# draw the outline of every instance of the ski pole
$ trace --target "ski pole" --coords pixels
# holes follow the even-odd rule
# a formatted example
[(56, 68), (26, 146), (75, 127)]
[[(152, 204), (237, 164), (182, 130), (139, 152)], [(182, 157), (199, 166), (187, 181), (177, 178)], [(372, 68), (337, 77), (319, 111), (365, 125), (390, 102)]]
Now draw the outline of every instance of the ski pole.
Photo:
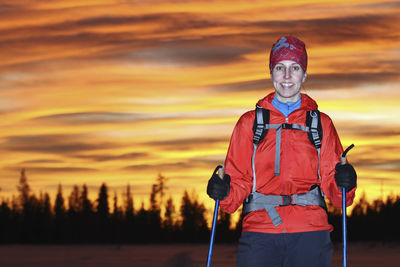
[[(343, 250), (343, 267), (347, 267), (347, 232), (346, 203), (346, 189), (342, 187), (342, 226)], [(351, 149), (355, 146), (352, 144), (342, 153), (340, 161), (342, 165), (346, 164), (346, 155), (349, 151)]]
[[(213, 249), (213, 246), (215, 237), (216, 225), (218, 217), (219, 205), (219, 201), (221, 201), (217, 199), (215, 203), (214, 212), (213, 218), (212, 225), (211, 233), (210, 242), (207, 260), (207, 267), (210, 267), (211, 265), (211, 261)], [(223, 179), (224, 173), (223, 169), (224, 170), (223, 166), (219, 166), (215, 169), (214, 174), (218, 171), (218, 176), (222, 179)], [(222, 171), (220, 171), (218, 170), (222, 169)]]
[(213, 220), (212, 225), (210, 242), (208, 254), (207, 263), (207, 267), (209, 267), (211, 266), (211, 262), (213, 247), (214, 240), (215, 236), (216, 224), (218, 215), (219, 205), (219, 200), (216, 200), (215, 204)]
[(346, 193), (345, 188), (342, 188), (342, 225), (343, 243), (343, 267), (347, 267), (347, 231), (346, 212)]

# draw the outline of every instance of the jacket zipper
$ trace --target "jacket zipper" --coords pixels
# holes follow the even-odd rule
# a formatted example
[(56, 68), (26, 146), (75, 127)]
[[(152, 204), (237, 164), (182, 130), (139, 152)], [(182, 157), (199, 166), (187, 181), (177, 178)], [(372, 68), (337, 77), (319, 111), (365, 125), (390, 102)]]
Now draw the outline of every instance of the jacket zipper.
[[(286, 224), (287, 211), (287, 207), (284, 207), (284, 211), (283, 226), (283, 233), (287, 233)], [(286, 154), (285, 151), (287, 147), (287, 138), (285, 138), (284, 146), (282, 150), (281, 150), (283, 155), (287, 155)], [(286, 194), (286, 191), (285, 180), (282, 180), (283, 188), (283, 194)], [(282, 159), (281, 164), (284, 165), (286, 167), (286, 163), (285, 162), (286, 160), (286, 156), (284, 156), (283, 161)], [(285, 123), (289, 123), (288, 117), (285, 117)], [(282, 172), (286, 169), (282, 168), (281, 168), (281, 174), (282, 176)], [(286, 131), (285, 133), (282, 135), (286, 135)], [(283, 179), (285, 176), (286, 175), (283, 175)], [(285, 163), (285, 164), (282, 164), (283, 163)]]

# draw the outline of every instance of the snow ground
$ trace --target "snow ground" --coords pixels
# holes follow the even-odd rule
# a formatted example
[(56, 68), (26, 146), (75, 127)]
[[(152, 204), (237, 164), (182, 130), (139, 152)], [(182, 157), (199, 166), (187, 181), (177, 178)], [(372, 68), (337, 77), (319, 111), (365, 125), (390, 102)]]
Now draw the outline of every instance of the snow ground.
[[(51, 267), (71, 267), (87, 267), (92, 266), (101, 267), (105, 266), (114, 267), (130, 266), (141, 267), (149, 266), (154, 267), (190, 267), (205, 266), (208, 249), (208, 245), (202, 244), (173, 244), (169, 245), (123, 245), (119, 246), (115, 245), (4, 245), (0, 246), (0, 266), (5, 267)], [(391, 245), (371, 244), (359, 244), (349, 244), (348, 259), (348, 265), (352, 267), (368, 267), (377, 266), (394, 267), (400, 266), (400, 244)], [(236, 245), (222, 245), (216, 244), (214, 250), (212, 263), (212, 267), (235, 266), (236, 249)], [(341, 246), (336, 246), (332, 267), (342, 266), (341, 259)]]

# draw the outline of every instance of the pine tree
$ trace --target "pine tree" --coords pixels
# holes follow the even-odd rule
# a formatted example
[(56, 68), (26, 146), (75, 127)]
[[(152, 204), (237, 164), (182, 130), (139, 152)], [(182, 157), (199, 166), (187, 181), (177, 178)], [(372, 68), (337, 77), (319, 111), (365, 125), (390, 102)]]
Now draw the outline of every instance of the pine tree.
[(46, 192), (45, 192), (42, 198), (42, 213), (47, 217), (51, 217), (52, 211), (51, 213), (51, 208), (50, 197), (48, 193)]
[(67, 213), (68, 215), (66, 239), (69, 241), (75, 242), (82, 241), (82, 237), (80, 233), (82, 229), (80, 214), (80, 191), (78, 186), (74, 185), (72, 190), (68, 198), (68, 211)]
[(113, 203), (113, 217), (117, 216), (119, 214), (118, 199), (117, 194), (118, 193), (114, 192)]
[(79, 209), (80, 211), (83, 215), (83, 217), (87, 217), (91, 215), (93, 211), (92, 203), (91, 202), (88, 197), (88, 189), (85, 183), (82, 188), (81, 197), (80, 195), (79, 204)]
[(56, 196), (54, 208), (54, 212), (55, 214), (56, 220), (60, 219), (63, 220), (65, 215), (65, 211), (64, 199), (62, 193), (62, 187), (60, 183), (58, 186), (58, 190)]
[(59, 183), (57, 193), (54, 206), (55, 222), (55, 231), (54, 240), (57, 242), (61, 242), (65, 240), (65, 236), (66, 228), (65, 230), (66, 218), (66, 210), (62, 193), (62, 187)]
[(103, 183), (100, 188), (99, 193), (99, 195), (97, 201), (98, 203), (97, 208), (97, 212), (98, 216), (102, 219), (107, 219), (109, 215), (108, 195), (107, 188), (107, 187), (105, 183)]
[(160, 209), (160, 207), (158, 203), (157, 198), (158, 189), (157, 184), (153, 184), (152, 187), (150, 197), (150, 210), (152, 211), (156, 211)]
[(18, 190), (20, 194), (19, 196), (19, 200), (20, 208), (23, 209), (24, 209), (27, 204), (29, 200), (30, 188), (27, 181), (27, 177), (25, 173), (25, 169), (23, 168), (21, 171), (20, 175), (19, 184), (17, 187)]
[(99, 228), (97, 229), (96, 238), (98, 241), (103, 242), (109, 241), (111, 236), (111, 233), (109, 217), (108, 193), (107, 185), (104, 182), (100, 187), (97, 202), (96, 213), (98, 220), (96, 224), (97, 224)]
[(156, 190), (159, 195), (160, 200), (159, 201), (159, 206), (162, 207), (164, 203), (163, 201), (165, 193), (165, 190), (169, 188), (166, 187), (167, 178), (160, 173), (157, 178), (157, 181)]
[(76, 213), (80, 212), (80, 191), (78, 186), (76, 185), (75, 184), (68, 199), (68, 206), (69, 204), (68, 213), (71, 214), (78, 214)]
[(185, 241), (190, 241), (197, 242), (206, 240), (208, 230), (207, 223), (205, 218), (205, 214), (206, 210), (204, 204), (198, 203), (197, 197), (193, 190), (192, 196), (189, 196), (187, 190), (185, 190), (182, 198), (180, 211), (182, 219), (181, 225), (181, 229), (183, 232), (183, 237)]
[(125, 200), (125, 215), (128, 220), (132, 219), (134, 215), (134, 208), (133, 197), (132, 197), (130, 185), (128, 184), (126, 189)]
[(172, 231), (172, 230), (174, 227), (175, 222), (174, 221), (175, 212), (175, 208), (172, 197), (170, 196), (167, 201), (166, 204), (164, 216), (164, 221), (163, 223), (165, 231)]

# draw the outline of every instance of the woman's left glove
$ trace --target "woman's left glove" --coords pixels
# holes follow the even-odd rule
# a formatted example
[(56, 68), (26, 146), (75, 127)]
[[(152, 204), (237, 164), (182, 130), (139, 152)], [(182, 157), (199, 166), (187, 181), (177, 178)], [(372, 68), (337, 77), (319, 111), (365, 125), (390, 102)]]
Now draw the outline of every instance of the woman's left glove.
[(355, 188), (357, 183), (357, 175), (355, 170), (351, 164), (346, 164), (342, 165), (338, 163), (335, 168), (336, 171), (335, 176), (336, 183), (339, 188), (339, 189), (344, 188), (345, 188), (346, 192), (348, 192)]
[(215, 200), (222, 200), (226, 199), (229, 194), (230, 188), (230, 183), (231, 179), (229, 175), (228, 174), (224, 174), (222, 180), (220, 177), (217, 173), (217, 171), (223, 166), (217, 166), (211, 178), (209, 179), (207, 187), (207, 194), (212, 198)]

